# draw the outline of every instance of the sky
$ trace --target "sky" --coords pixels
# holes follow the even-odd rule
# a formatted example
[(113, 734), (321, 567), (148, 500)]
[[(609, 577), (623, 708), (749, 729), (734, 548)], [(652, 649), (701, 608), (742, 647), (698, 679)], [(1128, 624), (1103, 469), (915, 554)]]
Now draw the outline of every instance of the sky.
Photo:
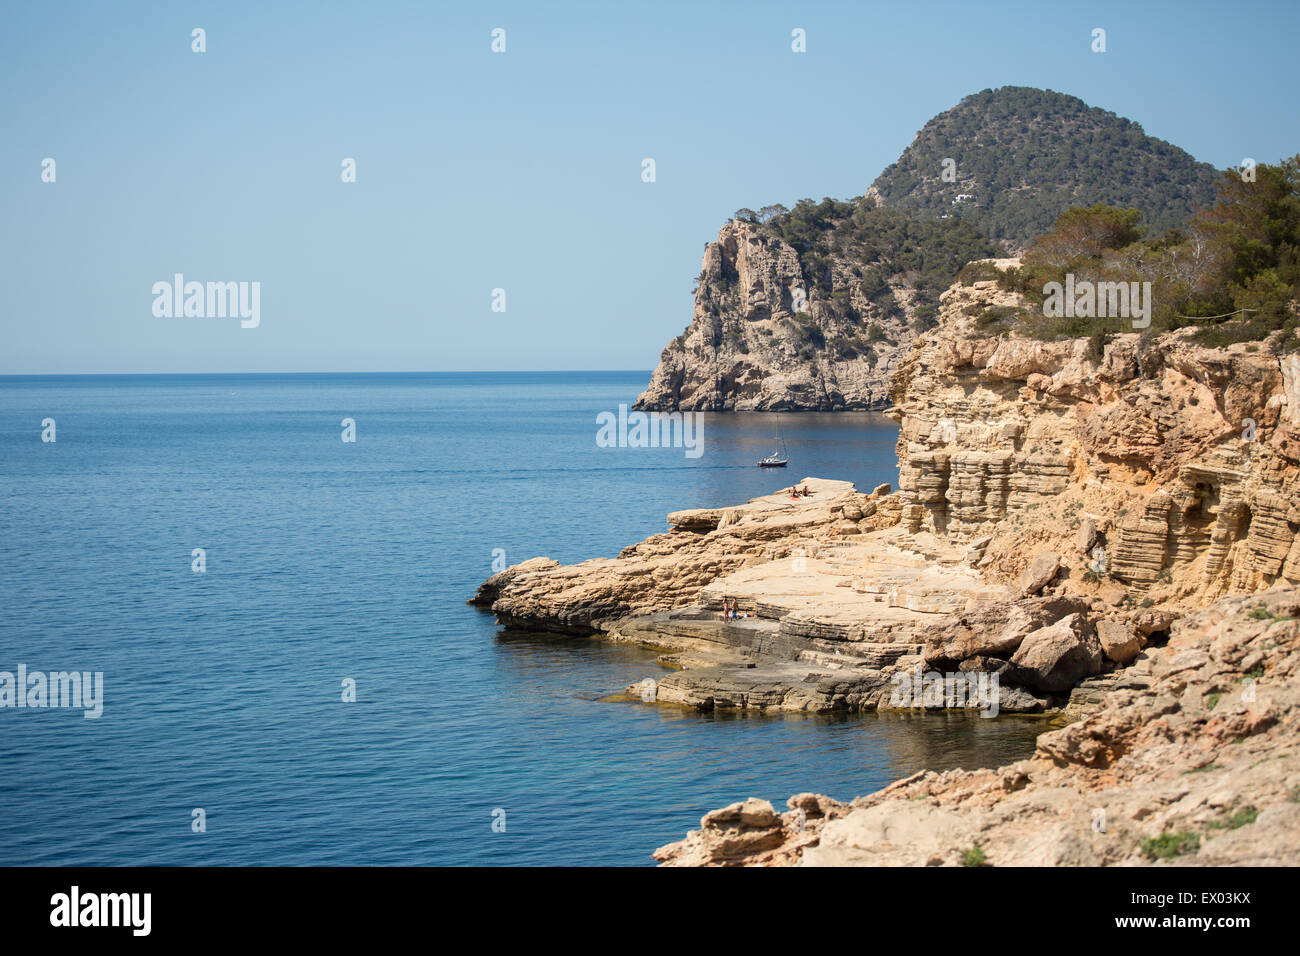
[[(68, 3), (10, 4), (0, 25), (0, 374), (650, 369), (664, 346), (688, 324), (702, 249), (736, 208), (861, 194), (930, 118), (972, 92), (1011, 84), (1051, 88), (1125, 117), (1219, 168), (1300, 153), (1300, 81), (1292, 49), (1300, 30), (1300, 3), (959, 3), (654, 2), (647, 4), (517, 3)], [(260, 282), (259, 323), (246, 329), (237, 317), (158, 316), (155, 286), (179, 273), (189, 282)], [(1106, 53), (1091, 52), (1095, 27), (1106, 29)], [(806, 53), (791, 50), (794, 29), (805, 31)], [(193, 52), (193, 29), (205, 30), (206, 52)], [(491, 51), (496, 28), (505, 30), (505, 52)], [(355, 160), (356, 182), (341, 181), (347, 158)], [(505, 289), (504, 311), (493, 311), (494, 289)], [(654, 159), (654, 182), (642, 181), (646, 158)]]

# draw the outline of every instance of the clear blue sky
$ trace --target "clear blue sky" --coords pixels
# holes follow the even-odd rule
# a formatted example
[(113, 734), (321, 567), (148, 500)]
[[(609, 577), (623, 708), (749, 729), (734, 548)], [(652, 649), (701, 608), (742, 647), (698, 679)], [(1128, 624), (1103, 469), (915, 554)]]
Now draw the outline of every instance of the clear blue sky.
[[(8, 4), (0, 37), (0, 269), (4, 290), (0, 373), (651, 368), (661, 348), (690, 321), (692, 283), (704, 244), (736, 207), (861, 194), (930, 117), (983, 88), (1013, 84), (1053, 88), (1119, 114), (1219, 167), (1300, 152), (1300, 104), (1294, 46), (1300, 31), (1300, 3), (1140, 3), (676, 3), (61, 3)], [(195, 280), (261, 281), (261, 326), (246, 330), (230, 319), (155, 319), (151, 286), (178, 271)], [(492, 28), (507, 29), (507, 53), (489, 52)], [(1108, 52), (1091, 53), (1091, 29), (1107, 29)], [(357, 160), (357, 183), (339, 182), (343, 157)], [(807, 54), (790, 52), (794, 27), (807, 30)], [(57, 160), (57, 183), (40, 182), (44, 157)], [(207, 32), (207, 53), (190, 52), (193, 27)], [(642, 158), (656, 159), (657, 183), (641, 182)], [(507, 289), (507, 312), (489, 310), (495, 287)]]

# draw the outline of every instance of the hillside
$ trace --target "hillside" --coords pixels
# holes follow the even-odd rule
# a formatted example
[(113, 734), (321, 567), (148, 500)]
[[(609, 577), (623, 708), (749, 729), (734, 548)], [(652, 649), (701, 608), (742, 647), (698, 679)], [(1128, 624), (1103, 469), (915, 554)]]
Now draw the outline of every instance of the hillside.
[[(939, 295), (967, 262), (996, 254), (990, 236), (1016, 248), (1048, 229), (1067, 206), (1101, 201), (1138, 209), (1151, 232), (1179, 225), (1214, 199), (1214, 170), (1167, 143), (1145, 136), (1138, 125), (1059, 93), (1021, 88), (976, 93), (931, 121), (865, 196), (848, 201), (802, 199), (792, 210), (778, 205), (737, 211), (705, 251), (690, 325), (666, 347), (637, 408), (649, 410), (837, 410), (887, 407), (889, 375), (918, 333), (933, 326)], [(956, 159), (956, 182), (941, 181), (944, 157)], [(957, 195), (973, 197), (954, 205)]]
[[(1212, 203), (1215, 169), (1167, 142), (1146, 135), (1139, 124), (1065, 94), (1025, 87), (1005, 87), (969, 95), (956, 106), (930, 120), (898, 159), (879, 176), (868, 192), (887, 207), (914, 210), (928, 216), (951, 215), (977, 227), (983, 234), (1017, 248), (1049, 228), (1060, 213), (1070, 206), (1100, 203), (1139, 209), (1151, 233), (1180, 226), (1197, 210)], [(952, 182), (944, 181), (944, 159), (954, 160)]]

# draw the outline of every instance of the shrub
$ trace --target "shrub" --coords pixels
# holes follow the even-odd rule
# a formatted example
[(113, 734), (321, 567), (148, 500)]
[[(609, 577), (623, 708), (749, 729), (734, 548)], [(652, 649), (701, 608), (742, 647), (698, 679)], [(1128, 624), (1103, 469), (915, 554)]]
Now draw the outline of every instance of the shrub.
[(1145, 839), (1140, 846), (1143, 854), (1152, 859), (1166, 859), (1194, 853), (1200, 848), (1200, 837), (1195, 833), (1185, 832), (1165, 832), (1158, 837)]
[(983, 867), (986, 863), (986, 854), (979, 846), (973, 846), (963, 851), (962, 856), (962, 862), (964, 867)]

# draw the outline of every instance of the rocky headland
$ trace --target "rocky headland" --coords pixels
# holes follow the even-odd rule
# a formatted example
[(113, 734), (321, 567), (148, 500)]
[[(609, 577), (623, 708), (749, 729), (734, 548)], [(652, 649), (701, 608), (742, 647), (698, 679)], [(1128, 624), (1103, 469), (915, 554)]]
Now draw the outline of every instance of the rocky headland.
[(705, 249), (689, 325), (665, 347), (637, 407), (648, 410), (802, 410), (879, 409), (889, 407), (892, 374), (919, 334), (935, 326), (939, 296), (969, 260), (1023, 249), (1067, 208), (1100, 201), (1137, 208), (1154, 232), (1185, 224), (1195, 210), (1213, 203), (1214, 170), (1173, 145), (1146, 135), (1140, 125), (1061, 93), (1024, 87), (1005, 87), (973, 94), (927, 122), (902, 153), (861, 196), (844, 202), (801, 200), (792, 210), (778, 205), (737, 212)]
[(825, 291), (820, 291), (803, 256), (770, 228), (735, 219), (722, 227), (716, 241), (706, 246), (690, 326), (665, 349), (636, 407), (649, 410), (823, 410), (878, 409), (888, 405), (888, 379), (913, 339), (917, 297), (900, 272), (881, 279), (878, 292), (863, 282), (862, 257), (832, 250), (820, 260)]
[[(1205, 349), (1179, 333), (1055, 341), (981, 333), (974, 317), (989, 309), (1019, 305), (1018, 296), (989, 278), (952, 286), (942, 297), (939, 323), (899, 359), (890, 389), (898, 423), (899, 486), (862, 493), (846, 482), (809, 478), (806, 499), (779, 493), (736, 506), (673, 513), (667, 530), (608, 558), (565, 567), (540, 557), (492, 576), (474, 597), (506, 627), (592, 633), (662, 649), (661, 663), (677, 668), (624, 689), (648, 705), (811, 711), (988, 706), (944, 688), (900, 702), (896, 689), (923, 674), (996, 675), (997, 712), (1059, 712), (1073, 723), (1042, 734), (1032, 760), (997, 770), (921, 774), (849, 804), (799, 794), (783, 815), (763, 801), (748, 801), (705, 816), (700, 831), (656, 854), (666, 863), (1121, 863), (1164, 858), (1222, 862), (1297, 861), (1296, 655), (1300, 609), (1300, 358), (1246, 345)], [(731, 598), (745, 616), (724, 621), (721, 608)]]

